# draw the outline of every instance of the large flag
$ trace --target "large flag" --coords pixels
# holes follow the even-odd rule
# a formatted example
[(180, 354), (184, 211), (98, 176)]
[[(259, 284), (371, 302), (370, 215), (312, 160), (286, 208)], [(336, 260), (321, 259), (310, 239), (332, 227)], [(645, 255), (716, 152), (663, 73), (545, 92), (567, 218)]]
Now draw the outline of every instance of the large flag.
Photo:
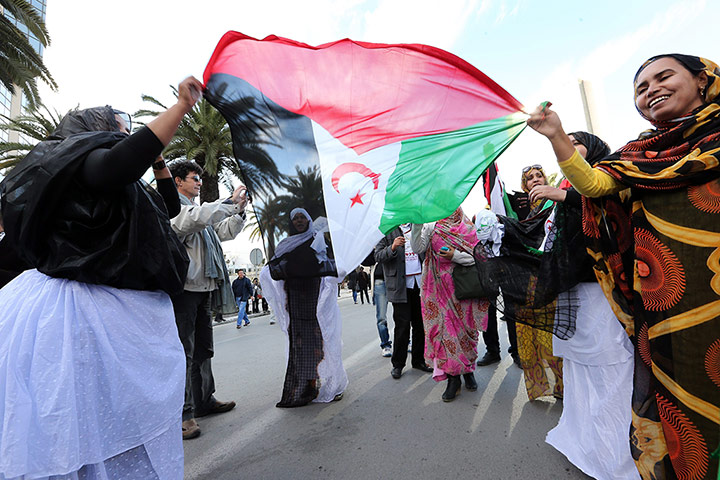
[(392, 45), (358, 42), (347, 39), (315, 47), (273, 35), (260, 40), (230, 31), (219, 42), (204, 73), (205, 97), (226, 117), (232, 131), (235, 154), (253, 198), (269, 259), (290, 227), (289, 214), (304, 209), (315, 225), (326, 225), (319, 216), (327, 218), (335, 264), (341, 275), (360, 263), (384, 234), (405, 222), (424, 223), (447, 217), (459, 206), (488, 165), (517, 137), (526, 125), (519, 102), (488, 77), (464, 60), (437, 48), (413, 44)]

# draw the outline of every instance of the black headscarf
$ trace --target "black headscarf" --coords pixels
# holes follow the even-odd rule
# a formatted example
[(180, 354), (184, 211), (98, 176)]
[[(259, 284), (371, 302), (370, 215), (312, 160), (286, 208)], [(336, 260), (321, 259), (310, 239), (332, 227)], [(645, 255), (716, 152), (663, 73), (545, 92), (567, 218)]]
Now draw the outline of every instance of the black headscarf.
[(104, 106), (72, 111), (65, 115), (60, 122), (58, 126), (46, 140), (62, 140), (74, 134), (89, 132), (98, 132), (103, 131), (114, 132), (118, 132), (118, 126), (113, 108), (109, 106)]
[(593, 165), (611, 153), (609, 146), (601, 139), (595, 135), (584, 131), (578, 131), (567, 134), (572, 136), (588, 150), (585, 159), (590, 165)]
[(22, 258), (28, 265), (50, 276), (115, 287), (139, 290), (163, 290), (171, 295), (182, 292), (188, 264), (187, 252), (171, 228), (162, 197), (142, 180), (135, 181), (115, 192), (98, 192), (90, 189), (80, 179), (80, 171), (87, 156), (96, 149), (108, 149), (129, 136), (120, 132), (112, 108), (107, 106), (72, 112), (65, 116), (51, 136), (37, 145), (9, 174), (0, 185), (0, 206), (6, 233)]

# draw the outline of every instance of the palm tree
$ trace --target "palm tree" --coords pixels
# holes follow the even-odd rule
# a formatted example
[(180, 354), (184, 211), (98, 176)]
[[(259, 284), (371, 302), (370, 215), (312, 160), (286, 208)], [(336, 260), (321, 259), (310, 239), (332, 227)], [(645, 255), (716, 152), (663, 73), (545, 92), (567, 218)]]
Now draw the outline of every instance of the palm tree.
[(1, 129), (18, 132), (21, 136), (21, 140), (17, 142), (0, 142), (0, 169), (13, 167), (33, 149), (35, 144), (47, 138), (58, 126), (63, 116), (56, 110), (51, 111), (47, 106), (40, 104), (34, 109), (14, 118), (0, 115), (3, 121), (0, 125)]
[(253, 204), (249, 220), (245, 225), (244, 230), (250, 230), (249, 240), (260, 239), (263, 233), (264, 235), (268, 258), (272, 258), (278, 238), (287, 228), (289, 224), (287, 217), (286, 205), (289, 203), (289, 198), (283, 198), (287, 196), (281, 196), (268, 203), (263, 205)]
[(281, 195), (265, 198), (263, 202), (254, 202), (249, 220), (243, 230), (250, 230), (250, 240), (260, 238), (261, 234), (264, 236), (268, 260), (273, 257), (276, 243), (288, 230), (290, 221), (289, 216), (291, 211), (297, 207), (305, 208), (314, 220), (321, 216), (327, 216), (323, 198), (322, 181), (318, 166), (310, 167), (304, 170), (296, 165), (296, 175), (286, 177), (280, 184), (286, 191)]
[[(272, 183), (277, 184), (281, 176), (274, 162), (262, 146), (269, 143), (253, 133), (258, 131), (254, 125), (243, 126), (237, 138), (233, 138), (229, 127), (222, 115), (203, 97), (182, 120), (175, 135), (162, 154), (169, 160), (184, 158), (196, 161), (204, 170), (200, 202), (213, 201), (219, 198), (218, 182), (222, 182), (232, 192), (232, 178), (242, 178), (251, 191), (266, 192)], [(155, 117), (161, 112), (152, 110), (141, 110), (134, 113), (135, 117)], [(155, 98), (144, 94), (141, 99), (164, 109), (168, 108)], [(177, 90), (171, 87), (176, 98)], [(241, 157), (236, 161), (234, 153)]]
[(0, 83), (12, 93), (15, 84), (21, 89), (31, 107), (39, 104), (40, 100), (37, 85), (37, 78), (39, 78), (53, 89), (57, 90), (57, 85), (43, 61), (41, 56), (31, 45), (27, 35), (16, 26), (13, 20), (16, 20), (26, 26), (30, 34), (46, 47), (50, 44), (50, 38), (42, 18), (28, 0), (0, 0), (0, 6), (4, 12), (0, 17)]
[(319, 167), (315, 165), (304, 170), (296, 165), (296, 175), (287, 177), (282, 183), (288, 194), (284, 196), (289, 203), (286, 207), (287, 216), (293, 208), (298, 207), (305, 208), (311, 217), (315, 219), (320, 216), (327, 216), (324, 202), (322, 180), (320, 174)]
[(286, 190), (280, 195), (265, 198), (263, 202), (257, 202), (253, 204), (253, 213), (245, 228), (251, 230), (251, 238), (259, 238), (262, 232), (265, 240), (267, 258), (272, 259), (277, 241), (287, 233), (290, 221), (289, 216), (291, 211), (297, 207), (305, 208), (313, 219), (327, 215), (323, 200), (322, 181), (318, 166), (309, 167), (306, 171), (296, 165), (296, 175), (286, 177), (281, 182), (281, 186)]

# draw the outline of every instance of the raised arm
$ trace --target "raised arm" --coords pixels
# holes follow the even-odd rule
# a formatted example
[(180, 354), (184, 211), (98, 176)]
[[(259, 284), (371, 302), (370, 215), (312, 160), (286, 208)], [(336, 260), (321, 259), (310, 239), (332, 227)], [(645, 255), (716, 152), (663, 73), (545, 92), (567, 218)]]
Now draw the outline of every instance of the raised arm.
[(561, 122), (557, 113), (550, 109), (551, 105), (548, 101), (547, 105), (539, 105), (531, 115), (527, 122), (529, 126), (544, 136), (550, 141), (559, 165), (565, 176), (580, 194), (591, 197), (597, 197), (615, 193), (627, 188), (601, 169), (592, 168), (578, 152), (563, 129)]
[[(115, 145), (109, 149), (98, 149), (90, 153), (83, 164), (80, 174), (81, 180), (92, 189), (103, 191), (116, 190), (139, 179), (151, 165), (170, 141), (175, 133), (183, 116), (190, 111), (200, 97), (203, 85), (193, 77), (187, 77), (178, 87), (179, 94), (177, 103), (161, 114), (146, 126)], [(164, 173), (160, 169), (157, 173), (162, 177)]]
[(183, 117), (191, 110), (202, 94), (202, 85), (199, 80), (191, 76), (182, 81), (178, 87), (178, 98), (176, 104), (172, 106), (152, 120), (147, 126), (157, 137), (164, 146), (168, 145), (175, 133)]

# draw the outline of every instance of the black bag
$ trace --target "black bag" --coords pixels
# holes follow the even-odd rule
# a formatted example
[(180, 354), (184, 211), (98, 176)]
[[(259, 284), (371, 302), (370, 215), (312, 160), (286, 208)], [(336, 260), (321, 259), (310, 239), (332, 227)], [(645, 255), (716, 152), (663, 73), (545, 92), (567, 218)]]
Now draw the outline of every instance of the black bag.
[(468, 266), (460, 265), (455, 265), (453, 269), (452, 275), (455, 291), (455, 295), (458, 300), (473, 299), (481, 299), (481, 286), (478, 275), (479, 275), (475, 265)]

